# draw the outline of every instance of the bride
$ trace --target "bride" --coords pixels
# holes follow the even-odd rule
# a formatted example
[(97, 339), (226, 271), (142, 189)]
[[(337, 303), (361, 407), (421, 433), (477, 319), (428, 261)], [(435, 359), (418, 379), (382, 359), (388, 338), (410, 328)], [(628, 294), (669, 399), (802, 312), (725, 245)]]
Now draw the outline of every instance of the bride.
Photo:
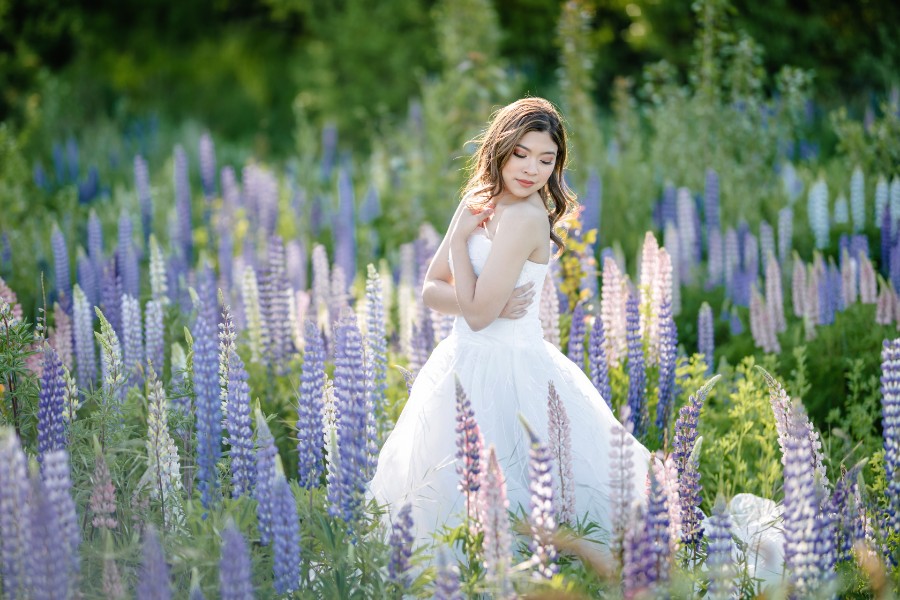
[[(486, 447), (493, 445), (504, 474), (510, 508), (529, 507), (528, 466), (530, 439), (519, 418), (520, 414), (542, 440), (548, 440), (547, 400), (549, 384), (554, 386), (570, 420), (576, 516), (586, 516), (609, 532), (610, 443), (617, 420), (583, 371), (543, 338), (535, 292), (540, 291), (548, 270), (551, 242), (561, 251), (564, 245), (553, 227), (576, 203), (563, 178), (567, 155), (566, 136), (560, 114), (546, 99), (525, 98), (498, 110), (481, 140), (463, 197), (426, 274), (422, 297), (427, 306), (442, 313), (457, 315), (452, 331), (436, 348), (415, 379), (408, 402), (383, 447), (368, 491), (394, 514), (409, 502), (417, 546), (432, 544), (432, 534), (444, 525), (456, 526), (466, 514), (464, 495), (458, 490), (455, 396), (457, 378), (469, 399)], [(635, 440), (631, 483), (638, 498), (644, 495), (650, 453)]]

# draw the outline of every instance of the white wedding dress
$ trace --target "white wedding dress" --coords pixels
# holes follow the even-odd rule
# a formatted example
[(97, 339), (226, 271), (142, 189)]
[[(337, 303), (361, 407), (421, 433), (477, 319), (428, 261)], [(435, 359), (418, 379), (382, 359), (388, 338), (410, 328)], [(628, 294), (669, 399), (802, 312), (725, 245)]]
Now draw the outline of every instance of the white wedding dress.
[[(416, 377), (407, 403), (380, 453), (376, 472), (370, 484), (369, 493), (394, 516), (408, 501), (411, 505), (417, 546), (432, 544), (432, 535), (444, 525), (457, 526), (465, 515), (465, 499), (457, 487), (460, 478), (456, 470), (456, 415), (455, 380), (457, 376), (470, 401), (486, 447), (493, 445), (505, 476), (510, 509), (529, 506), (528, 469), (530, 440), (519, 419), (520, 413), (543, 441), (548, 437), (548, 385), (552, 381), (565, 407), (571, 426), (571, 450), (575, 492), (575, 514), (580, 518), (586, 515), (609, 532), (610, 447), (611, 429), (618, 421), (584, 372), (543, 338), (538, 302), (532, 302), (526, 315), (518, 319), (498, 319), (481, 331), (473, 332), (462, 317), (456, 318), (451, 334), (439, 343)], [(632, 445), (634, 498), (645, 496), (649, 451), (636, 441)], [(480, 274), (490, 250), (491, 240), (479, 230), (468, 239), (468, 250), (476, 275)], [(526, 261), (515, 286), (533, 283), (536, 290), (541, 290), (549, 265)]]

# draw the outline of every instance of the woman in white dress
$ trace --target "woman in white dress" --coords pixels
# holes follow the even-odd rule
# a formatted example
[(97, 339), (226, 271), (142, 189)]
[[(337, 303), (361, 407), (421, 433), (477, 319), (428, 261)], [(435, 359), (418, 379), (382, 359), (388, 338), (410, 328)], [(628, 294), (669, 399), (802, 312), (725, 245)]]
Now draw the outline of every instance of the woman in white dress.
[[(617, 420), (583, 371), (543, 338), (538, 303), (533, 301), (547, 275), (551, 241), (562, 251), (562, 241), (553, 228), (576, 204), (563, 178), (567, 154), (566, 137), (560, 115), (548, 101), (526, 97), (496, 112), (480, 143), (466, 191), (427, 272), (422, 296), (427, 306), (442, 313), (457, 315), (451, 334), (439, 344), (416, 377), (407, 404), (380, 452), (377, 469), (370, 485), (370, 494), (394, 515), (405, 503), (411, 503), (417, 545), (427, 545), (442, 525), (456, 526), (466, 515), (465, 498), (458, 488), (455, 407), (455, 382), (457, 377), (470, 401), (486, 447), (493, 445), (505, 476), (510, 508), (528, 507), (528, 435), (519, 418), (521, 414), (541, 439), (548, 439), (548, 385), (553, 382), (570, 420), (576, 516), (587, 516), (609, 531), (609, 463), (611, 431)], [(650, 453), (635, 441), (633, 448), (635, 497), (643, 496)]]

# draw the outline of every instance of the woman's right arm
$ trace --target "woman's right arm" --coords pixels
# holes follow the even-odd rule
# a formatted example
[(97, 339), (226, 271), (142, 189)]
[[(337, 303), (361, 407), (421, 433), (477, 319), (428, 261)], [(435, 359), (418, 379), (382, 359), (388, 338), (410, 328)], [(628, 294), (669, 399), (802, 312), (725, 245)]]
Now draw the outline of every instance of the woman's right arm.
[(422, 291), (422, 297), (426, 306), (443, 314), (460, 315), (461, 313), (453, 284), (453, 277), (449, 264), (449, 234), (454, 229), (459, 216), (462, 210), (467, 210), (466, 199), (463, 199), (457, 208), (445, 234), (432, 260), (426, 273)]

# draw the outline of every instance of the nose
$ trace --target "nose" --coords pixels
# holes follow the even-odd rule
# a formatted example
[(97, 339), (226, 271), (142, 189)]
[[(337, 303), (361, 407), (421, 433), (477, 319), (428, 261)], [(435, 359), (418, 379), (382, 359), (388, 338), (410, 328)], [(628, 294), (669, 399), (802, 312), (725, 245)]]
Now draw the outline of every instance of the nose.
[(537, 169), (536, 160), (532, 158), (532, 159), (528, 160), (524, 166), (523, 171), (526, 175), (537, 175)]

